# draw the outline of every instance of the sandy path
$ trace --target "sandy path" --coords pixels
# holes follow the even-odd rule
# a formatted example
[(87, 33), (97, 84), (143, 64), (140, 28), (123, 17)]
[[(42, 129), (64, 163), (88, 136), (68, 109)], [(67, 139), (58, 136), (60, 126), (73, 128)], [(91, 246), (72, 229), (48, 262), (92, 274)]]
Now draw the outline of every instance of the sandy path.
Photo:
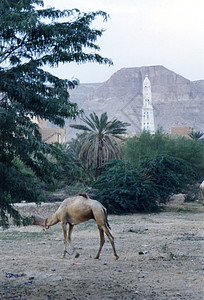
[[(75, 227), (73, 233), (73, 244), (77, 246), (80, 256), (77, 260), (68, 255), (67, 259), (60, 259), (63, 249), (62, 234), (60, 225), (56, 225), (44, 233), (40, 227), (34, 226), (17, 228), (12, 226), (9, 230), (0, 231), (0, 299), (74, 299), (78, 300), (87, 299), (95, 300), (104, 299), (148, 299), (187, 299), (204, 300), (204, 207), (199, 204), (186, 204), (176, 211), (175, 207), (168, 211), (157, 214), (137, 214), (125, 216), (109, 216), (109, 220), (115, 240), (116, 248), (120, 257), (117, 262), (114, 258), (110, 244), (107, 240), (102, 251), (100, 260), (94, 260), (99, 244), (99, 238), (97, 228), (93, 220)], [(36, 210), (45, 216), (53, 212), (58, 204), (51, 204), (44, 207), (35, 208), (31, 206), (31, 211)], [(7, 278), (7, 273), (13, 273), (24, 276)]]

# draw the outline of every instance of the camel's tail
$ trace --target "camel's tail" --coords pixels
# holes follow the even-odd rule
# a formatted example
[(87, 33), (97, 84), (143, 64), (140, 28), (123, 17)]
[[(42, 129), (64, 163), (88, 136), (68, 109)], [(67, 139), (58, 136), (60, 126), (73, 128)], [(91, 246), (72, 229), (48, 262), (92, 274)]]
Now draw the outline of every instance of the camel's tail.
[[(103, 208), (104, 216), (105, 218), (105, 222), (108, 228), (111, 230), (111, 228), (108, 221), (107, 209), (104, 207)], [(89, 199), (88, 195), (84, 193), (78, 193), (78, 195), (83, 197), (87, 199)]]
[(105, 217), (105, 221), (109, 229), (111, 230), (110, 223), (109, 225), (108, 218), (107, 211), (104, 207), (103, 209)]

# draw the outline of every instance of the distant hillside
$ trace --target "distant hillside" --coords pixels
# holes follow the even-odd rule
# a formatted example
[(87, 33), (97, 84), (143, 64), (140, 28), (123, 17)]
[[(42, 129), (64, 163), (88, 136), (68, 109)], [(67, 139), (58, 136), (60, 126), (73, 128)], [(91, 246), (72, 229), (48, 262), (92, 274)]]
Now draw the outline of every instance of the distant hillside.
[[(154, 108), (154, 115), (156, 128), (161, 125), (165, 131), (169, 133), (172, 126), (191, 126), (196, 130), (204, 131), (204, 80), (195, 81), (191, 81), (162, 66), (148, 66), (150, 67), (130, 68), (124, 68), (116, 72), (104, 83), (82, 84), (77, 88), (70, 92), (72, 102), (78, 103), (79, 107), (84, 109), (87, 115), (93, 111), (100, 115), (102, 113), (107, 111), (109, 118), (117, 118), (120, 120), (131, 123), (131, 125), (128, 129), (129, 132), (140, 132), (141, 124), (142, 94), (142, 86), (145, 75), (148, 75), (152, 88), (152, 100)], [(75, 135), (76, 130), (69, 128), (69, 124), (74, 122), (66, 121), (69, 141)], [(79, 119), (75, 122), (79, 123)]]

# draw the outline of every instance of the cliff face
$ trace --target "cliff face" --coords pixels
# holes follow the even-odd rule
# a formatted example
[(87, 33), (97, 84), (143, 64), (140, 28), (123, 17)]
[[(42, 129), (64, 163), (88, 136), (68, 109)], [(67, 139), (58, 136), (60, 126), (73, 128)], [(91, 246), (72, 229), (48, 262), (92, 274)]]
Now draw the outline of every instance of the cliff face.
[[(195, 131), (200, 130), (204, 131), (204, 80), (191, 82), (191, 81), (161, 66), (149, 66), (151, 67), (131, 68), (124, 68), (113, 74), (106, 82), (99, 84), (82, 84), (70, 93), (72, 102), (76, 102), (85, 111), (86, 115), (94, 111), (99, 115), (104, 112), (108, 113), (109, 118), (118, 118), (119, 120), (131, 123), (131, 125), (128, 129), (129, 132), (140, 132), (141, 128), (141, 112), (143, 99), (142, 96), (142, 87), (144, 78), (147, 74), (151, 83), (152, 93), (152, 101), (154, 109), (155, 127), (162, 126), (165, 131), (169, 133), (172, 126), (189, 126), (193, 127)], [(74, 136), (76, 131), (68, 128), (68, 139)], [(73, 122), (67, 121), (66, 127)], [(79, 119), (75, 122), (79, 123)]]

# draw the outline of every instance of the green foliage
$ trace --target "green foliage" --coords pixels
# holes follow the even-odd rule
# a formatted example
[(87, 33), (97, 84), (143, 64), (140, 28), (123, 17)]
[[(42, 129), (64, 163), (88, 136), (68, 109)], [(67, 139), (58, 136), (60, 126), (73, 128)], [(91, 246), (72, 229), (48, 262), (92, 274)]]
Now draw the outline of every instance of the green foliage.
[(184, 186), (193, 182), (197, 178), (196, 174), (190, 165), (185, 161), (179, 158), (173, 156), (162, 154), (158, 154), (142, 161), (139, 166), (140, 171), (144, 174), (145, 178), (147, 178), (154, 183), (157, 191), (157, 199), (159, 202), (166, 203), (169, 197), (172, 193), (178, 193)]
[(158, 207), (159, 203), (167, 203), (170, 195), (179, 192), (188, 185), (196, 181), (204, 169), (204, 144), (202, 140), (192, 140), (181, 137), (172, 138), (164, 134), (159, 129), (153, 136), (148, 132), (144, 131), (141, 135), (125, 140), (123, 149), (124, 151), (124, 161), (108, 164), (93, 186), (96, 190), (97, 196), (104, 205), (108, 208), (111, 213), (124, 213), (140, 211), (153, 211)]
[(83, 133), (79, 135), (76, 144), (76, 152), (80, 160), (84, 161), (87, 165), (87, 169), (91, 172), (97, 177), (101, 174), (103, 164), (113, 159), (117, 159), (121, 157), (121, 148), (119, 142), (122, 139), (121, 134), (124, 134), (126, 131), (126, 127), (130, 124), (124, 123), (116, 119), (112, 121), (108, 121), (108, 116), (106, 112), (101, 115), (100, 119), (95, 113), (91, 113), (89, 118), (87, 117), (81, 118), (84, 123), (83, 125), (79, 125), (75, 124), (69, 126), (71, 127), (83, 131)]
[(109, 213), (117, 214), (132, 213), (140, 211), (141, 212), (146, 212), (155, 211), (159, 208), (156, 201), (157, 197), (157, 190), (154, 183), (146, 177), (132, 165), (126, 162), (121, 160), (117, 161), (113, 161), (107, 164), (106, 165), (101, 175), (97, 179), (93, 185), (97, 199), (108, 209)]
[(123, 146), (124, 154), (124, 159), (125, 159), (133, 163), (136, 163), (142, 160), (146, 157), (152, 156), (161, 153), (167, 153), (168, 151), (168, 147), (169, 137), (163, 133), (161, 129), (160, 129), (156, 131), (154, 135), (153, 135), (148, 131), (143, 131), (140, 135), (136, 135), (130, 138), (126, 139)]
[(8, 166), (5, 169), (5, 164), (0, 163), (0, 176), (1, 180), (0, 185), (0, 201), (1, 213), (0, 226), (4, 227), (8, 227), (9, 223), (6, 213), (7, 211), (11, 217), (12, 216), (16, 225), (21, 225), (22, 221), (24, 225), (28, 220), (28, 219), (21, 217), (11, 204), (14, 202), (19, 202), (23, 200), (29, 202), (40, 202), (45, 200), (45, 196), (42, 192), (39, 180), (34, 176), (33, 172), (29, 169), (19, 160), (15, 159), (12, 165)]
[(192, 138), (192, 139), (197, 140), (201, 139), (203, 137), (204, 133), (200, 131), (195, 131), (197, 132), (193, 132), (188, 135)]
[[(32, 183), (33, 176), (37, 176), (40, 180), (50, 183), (60, 176), (60, 169), (50, 157), (59, 155), (59, 151), (55, 146), (46, 144), (42, 142), (38, 126), (32, 122), (34, 118), (46, 119), (57, 126), (63, 126), (66, 118), (74, 118), (81, 113), (76, 104), (70, 102), (68, 89), (74, 88), (78, 84), (78, 80), (63, 80), (44, 70), (45, 64), (54, 67), (61, 63), (71, 62), (84, 63), (88, 61), (108, 64), (112, 64), (111, 60), (102, 57), (97, 53), (100, 49), (96, 42), (98, 37), (102, 35), (103, 31), (91, 28), (92, 23), (98, 16), (107, 21), (107, 14), (103, 12), (83, 13), (76, 9), (60, 11), (53, 8), (43, 9), (43, 0), (28, 0), (24, 1), (18, 0), (0, 0), (0, 37), (1, 41), (0, 52), (0, 197), (1, 225), (6, 222), (6, 211), (19, 223), (21, 221), (10, 203), (17, 201), (30, 199), (37, 201), (40, 197), (39, 192)], [(25, 173), (17, 166), (16, 161), (22, 162), (23, 166), (32, 172), (31, 176)]]
[(124, 159), (129, 161), (134, 164), (139, 162), (145, 158), (153, 156), (159, 154), (168, 154), (185, 160), (194, 168), (198, 175), (202, 176), (204, 169), (204, 140), (193, 140), (184, 138), (180, 136), (176, 137), (172, 137), (168, 135), (163, 133), (160, 128), (153, 136), (149, 132), (143, 131), (140, 135), (129, 138), (125, 141), (123, 148), (124, 154)]
[(186, 183), (190, 183), (195, 177), (195, 173), (191, 167), (183, 160), (167, 155), (157, 155), (148, 159), (141, 161), (140, 165), (134, 165), (121, 160), (117, 161), (113, 161), (106, 165), (101, 175), (97, 179), (93, 185), (97, 199), (103, 203), (108, 209), (110, 213), (132, 213), (140, 211), (145, 212), (149, 212), (158, 210), (158, 204), (162, 202), (166, 203), (170, 195), (179, 191)]
[(176, 138), (171, 140), (171, 143), (169, 149), (169, 153), (182, 159), (188, 162), (192, 167), (197, 172), (199, 176), (203, 176), (204, 172), (204, 140), (188, 139), (183, 138), (185, 137), (178, 137)]
[(61, 179), (65, 181), (65, 183), (69, 185), (73, 184), (74, 185), (77, 183), (85, 183), (89, 181), (90, 177), (85, 168), (82, 161), (78, 159), (78, 157), (75, 152), (74, 148), (75, 144), (75, 140), (71, 141), (71, 142), (63, 144), (55, 143), (55, 145), (57, 149), (55, 159), (56, 157), (56, 163), (60, 170)]

